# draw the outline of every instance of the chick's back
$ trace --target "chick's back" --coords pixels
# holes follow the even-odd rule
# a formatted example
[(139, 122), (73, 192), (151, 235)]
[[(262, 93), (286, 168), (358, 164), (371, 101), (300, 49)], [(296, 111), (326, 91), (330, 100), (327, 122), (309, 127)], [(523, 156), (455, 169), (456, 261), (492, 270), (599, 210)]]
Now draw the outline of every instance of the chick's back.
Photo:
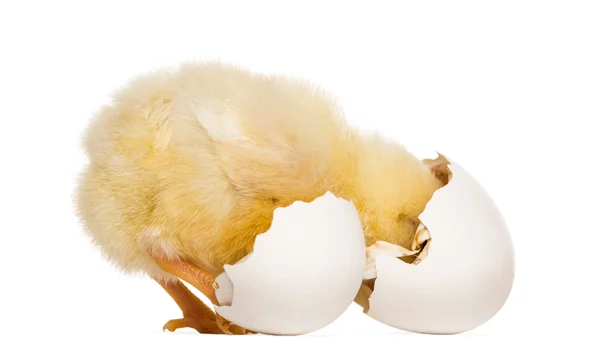
[(91, 123), (85, 134), (84, 146), (90, 161), (79, 182), (76, 198), (77, 210), (85, 229), (107, 258), (128, 273), (144, 272), (160, 278), (171, 279), (152, 261), (148, 249), (169, 258), (184, 258), (213, 273), (221, 273), (223, 264), (234, 263), (251, 251), (255, 236), (269, 229), (274, 209), (297, 200), (310, 201), (328, 191), (344, 196), (351, 194), (345, 180), (355, 168), (352, 158), (356, 144), (355, 133), (345, 124), (334, 100), (321, 90), (308, 83), (286, 77), (258, 74), (226, 64), (211, 62), (186, 64), (174, 70), (155, 72), (138, 77), (116, 93), (111, 104), (103, 107)]

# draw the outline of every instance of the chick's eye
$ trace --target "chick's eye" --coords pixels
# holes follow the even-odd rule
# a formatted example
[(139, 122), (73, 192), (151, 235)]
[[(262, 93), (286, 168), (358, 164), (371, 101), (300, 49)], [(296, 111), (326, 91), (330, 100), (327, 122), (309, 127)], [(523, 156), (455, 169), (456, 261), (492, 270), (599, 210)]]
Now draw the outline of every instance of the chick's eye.
[(416, 229), (418, 227), (419, 223), (420, 222), (416, 219), (409, 216), (405, 214), (402, 213), (398, 215), (398, 222), (400, 223), (409, 224), (411, 227), (412, 228)]
[(402, 213), (400, 213), (397, 218), (398, 222), (403, 222), (411, 220), (409, 218), (406, 214)]

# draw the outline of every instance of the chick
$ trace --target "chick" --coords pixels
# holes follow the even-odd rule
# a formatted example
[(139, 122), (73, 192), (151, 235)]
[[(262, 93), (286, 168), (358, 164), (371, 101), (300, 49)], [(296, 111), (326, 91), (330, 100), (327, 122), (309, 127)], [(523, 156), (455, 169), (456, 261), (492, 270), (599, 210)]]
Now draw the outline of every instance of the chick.
[(364, 134), (347, 124), (342, 111), (333, 97), (308, 81), (282, 76), (261, 74), (219, 61), (184, 63), (176, 68), (141, 75), (113, 94), (112, 101), (95, 115), (84, 135), (83, 146), (90, 162), (79, 178), (76, 190), (76, 210), (86, 232), (108, 261), (126, 273), (144, 273), (157, 281), (173, 298), (183, 312), (183, 318), (168, 321), (163, 329), (193, 328), (200, 332), (237, 334), (250, 332), (223, 319), (200, 301), (181, 281), (186, 281), (202, 292), (217, 306), (213, 283), (225, 264), (233, 264), (252, 251), (255, 237), (269, 229), (275, 208), (287, 206), (295, 201), (311, 201), (329, 191), (354, 203), (360, 215), (368, 245), (380, 240), (409, 248), (419, 224), (418, 217), (435, 191), (447, 183), (449, 172), (446, 162), (438, 160), (420, 161), (400, 145), (375, 134)]

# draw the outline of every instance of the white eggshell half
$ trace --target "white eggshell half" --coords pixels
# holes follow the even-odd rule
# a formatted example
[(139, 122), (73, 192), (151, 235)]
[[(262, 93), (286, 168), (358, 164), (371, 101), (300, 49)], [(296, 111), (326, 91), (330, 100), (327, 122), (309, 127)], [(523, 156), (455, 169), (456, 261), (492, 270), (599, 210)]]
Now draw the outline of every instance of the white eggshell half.
[(329, 192), (311, 202), (296, 201), (288, 207), (275, 209), (271, 228), (256, 238), (253, 252), (234, 265), (225, 265), (225, 272), (218, 276), (216, 295), (220, 305), (215, 307), (216, 312), (233, 323), (256, 332), (280, 335), (297, 335), (315, 331), (333, 322), (351, 305), (360, 287), (365, 266), (365, 245), (364, 234), (359, 216), (353, 203), (339, 198)]
[(377, 320), (393, 327), (408, 331), (432, 334), (453, 334), (467, 331), (479, 326), (494, 316), (504, 305), (512, 288), (515, 270), (514, 253), (511, 237), (501, 214), (484, 189), (460, 166), (451, 161), (450, 168), (453, 174), (449, 184), (437, 191), (420, 217), (422, 223), (429, 231), (431, 238), (428, 254), (417, 266), (396, 259), (393, 249), (374, 254), (377, 278), (369, 302), (370, 307), (367, 314)]

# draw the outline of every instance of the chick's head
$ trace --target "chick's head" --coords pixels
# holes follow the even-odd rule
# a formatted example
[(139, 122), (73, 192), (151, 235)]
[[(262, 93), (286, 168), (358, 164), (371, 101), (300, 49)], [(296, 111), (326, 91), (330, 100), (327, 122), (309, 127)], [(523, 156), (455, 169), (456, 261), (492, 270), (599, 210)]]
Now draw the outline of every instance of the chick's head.
[(448, 166), (449, 162), (441, 155), (436, 159), (420, 160), (397, 144), (377, 138), (366, 140), (358, 165), (357, 179), (355, 185), (357, 200), (357, 206), (364, 229), (367, 246), (379, 241), (384, 241), (410, 249), (420, 222), (418, 217), (423, 211), (436, 190), (446, 185), (451, 177), (451, 172)]

